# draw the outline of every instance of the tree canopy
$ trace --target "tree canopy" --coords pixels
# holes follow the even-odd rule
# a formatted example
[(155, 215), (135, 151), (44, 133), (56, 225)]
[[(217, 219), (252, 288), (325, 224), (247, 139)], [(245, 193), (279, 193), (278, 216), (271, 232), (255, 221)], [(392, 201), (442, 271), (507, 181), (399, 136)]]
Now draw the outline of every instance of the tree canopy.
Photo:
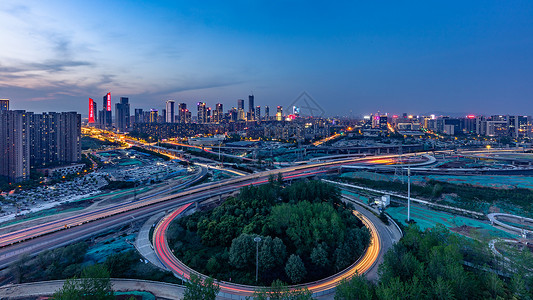
[[(172, 223), (167, 233), (171, 247), (178, 258), (195, 270), (221, 280), (235, 281), (246, 284), (255, 284), (256, 246), (259, 251), (259, 284), (269, 285), (276, 280), (294, 283), (316, 280), (330, 275), (350, 265), (364, 252), (370, 241), (369, 231), (352, 212), (352, 208), (341, 201), (339, 191), (335, 186), (319, 181), (300, 181), (286, 186), (272, 175), (267, 185), (243, 187), (236, 197), (228, 199), (219, 206), (207, 211), (201, 211), (179, 219)], [(261, 240), (258, 245), (252, 240), (259, 236)]]

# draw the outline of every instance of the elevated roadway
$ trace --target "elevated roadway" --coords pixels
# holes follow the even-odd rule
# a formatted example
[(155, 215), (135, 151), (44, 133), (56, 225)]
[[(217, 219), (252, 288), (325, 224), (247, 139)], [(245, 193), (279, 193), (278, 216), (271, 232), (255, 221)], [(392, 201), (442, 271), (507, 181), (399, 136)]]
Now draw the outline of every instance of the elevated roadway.
[[(42, 251), (66, 245), (75, 241), (82, 240), (92, 235), (129, 223), (134, 219), (147, 217), (156, 213), (176, 208), (187, 203), (198, 201), (222, 193), (232, 192), (246, 185), (266, 183), (270, 175), (282, 174), (285, 180), (289, 180), (304, 177), (310, 177), (329, 172), (337, 172), (339, 166), (347, 164), (366, 162), (370, 158), (355, 158), (350, 159), (295, 166), (252, 174), (212, 183), (204, 184), (189, 188), (170, 196), (163, 196), (138, 200), (110, 206), (102, 209), (49, 222), (0, 235), (0, 268), (4, 268), (15, 261), (23, 254), (35, 255)], [(382, 159), (393, 158), (398, 155), (381, 156)]]

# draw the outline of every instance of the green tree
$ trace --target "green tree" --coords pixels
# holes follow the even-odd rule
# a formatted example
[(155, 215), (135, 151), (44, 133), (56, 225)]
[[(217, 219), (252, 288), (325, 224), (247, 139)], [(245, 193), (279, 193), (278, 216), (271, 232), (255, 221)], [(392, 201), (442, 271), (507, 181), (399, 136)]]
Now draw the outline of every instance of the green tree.
[(287, 261), (285, 268), (285, 271), (289, 279), (294, 283), (298, 283), (302, 281), (305, 277), (307, 273), (304, 263), (298, 255), (292, 254)]
[(253, 264), (255, 257), (256, 246), (253, 240), (254, 236), (249, 234), (242, 234), (233, 240), (230, 248), (229, 255), (229, 260), (230, 264), (238, 268), (244, 268), (248, 267)]
[(357, 275), (348, 280), (344, 280), (336, 287), (335, 300), (372, 300), (374, 292), (373, 289), (373, 285), (362, 275)]
[(78, 279), (74, 278), (70, 279), (66, 279), (64, 283), (62, 288), (57, 291), (53, 294), (53, 299), (60, 300), (75, 300), (82, 299), (82, 295), (80, 290), (79, 288)]
[(318, 267), (323, 268), (329, 266), (330, 262), (328, 258), (328, 252), (326, 251), (326, 247), (325, 243), (320, 243), (322, 244), (319, 244), (312, 250), (310, 258), (311, 258), (312, 263), (316, 265)]
[(277, 237), (273, 239), (269, 236), (267, 236), (261, 241), (261, 245), (259, 249), (259, 265), (262, 270), (271, 270), (282, 265), (285, 261), (286, 255), (286, 247), (281, 239)]
[(203, 280), (195, 274), (192, 274), (189, 281), (186, 284), (186, 288), (183, 300), (215, 300), (218, 293), (219, 293), (220, 289), (219, 285), (210, 277)]
[(93, 265), (83, 268), (81, 276), (78, 280), (77, 278), (67, 279), (61, 289), (54, 293), (54, 299), (68, 300), (73, 299), (101, 300), (114, 299), (114, 295), (110, 279), (109, 272), (104, 265), (97, 265)]
[(270, 288), (265, 288), (255, 291), (253, 297), (256, 300), (311, 300), (312, 298), (312, 294), (307, 288), (299, 289), (289, 289), (286, 284), (279, 280), (274, 280)]

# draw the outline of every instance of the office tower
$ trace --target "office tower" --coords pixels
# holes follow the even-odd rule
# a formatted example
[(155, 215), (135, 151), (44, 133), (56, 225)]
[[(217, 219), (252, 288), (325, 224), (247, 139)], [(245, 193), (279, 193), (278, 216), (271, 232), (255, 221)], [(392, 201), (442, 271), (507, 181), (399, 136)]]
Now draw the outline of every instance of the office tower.
[(91, 98), (89, 98), (89, 112), (88, 123), (91, 124), (95, 124), (97, 121), (97, 103)]
[(128, 132), (130, 128), (130, 109), (129, 98), (125, 97), (120, 97), (120, 102), (116, 104), (116, 119), (115, 121), (117, 130), (121, 132)]
[(207, 110), (206, 103), (204, 102), (198, 102), (197, 105), (197, 122), (200, 124), (207, 123)]
[(276, 121), (282, 121), (283, 115), (283, 107), (281, 106), (277, 106), (276, 119)]
[(256, 121), (260, 121), (261, 119), (261, 108), (260, 106), (256, 106), (255, 111), (255, 119)]
[(265, 106), (265, 114), (264, 119), (268, 121), (270, 119), (269, 112), (269, 106)]
[(232, 108), (232, 109), (228, 111), (228, 115), (229, 115), (228, 119), (232, 122), (236, 122), (238, 119), (238, 113), (237, 108), (233, 107)]
[(165, 110), (166, 110), (165, 115), (165, 122), (168, 123), (174, 123), (175, 107), (175, 101), (173, 100), (167, 100)]
[(0, 175), (11, 181), (19, 182), (29, 179), (30, 171), (30, 153), (29, 130), (29, 125), (28, 114), (22, 110), (16, 110), (12, 111), (6, 110), (0, 110)]
[(0, 111), (5, 111), (9, 110), (9, 99), (0, 99)]
[(111, 129), (112, 127), (112, 120), (111, 101), (111, 97), (110, 93), (107, 93), (103, 98), (103, 105), (102, 110), (99, 117), (100, 121), (100, 128), (105, 129)]
[(192, 112), (187, 109), (185, 109), (184, 116), (184, 123), (189, 124), (192, 122)]
[(221, 103), (217, 103), (215, 106), (215, 110), (213, 112), (213, 122), (215, 123), (219, 123), (223, 121), (223, 106)]
[(143, 114), (143, 109), (138, 109), (140, 108), (136, 109), (135, 110), (134, 119), (134, 123), (144, 123)]
[(255, 111), (254, 100), (254, 95), (249, 95), (249, 114), (248, 121), (252, 121), (255, 120), (255, 114), (254, 109)]
[(158, 121), (158, 116), (159, 118), (158, 111), (157, 109), (151, 109), (149, 115), (149, 123), (157, 123)]
[(178, 118), (177, 122), (181, 123), (185, 123), (185, 122), (187, 107), (186, 103), (179, 103), (178, 106)]

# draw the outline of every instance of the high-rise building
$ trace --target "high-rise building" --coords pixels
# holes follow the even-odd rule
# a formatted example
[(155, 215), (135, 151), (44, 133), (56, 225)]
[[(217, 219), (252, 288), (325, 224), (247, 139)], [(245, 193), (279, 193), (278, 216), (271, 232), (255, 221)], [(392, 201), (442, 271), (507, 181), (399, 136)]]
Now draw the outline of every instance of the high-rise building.
[(99, 117), (100, 121), (100, 128), (105, 129), (111, 129), (112, 127), (112, 121), (111, 100), (111, 96), (109, 92), (104, 96), (103, 97), (103, 103), (102, 110)]
[(255, 119), (256, 121), (260, 121), (261, 119), (261, 108), (260, 106), (256, 106), (255, 109)]
[(59, 113), (49, 112), (51, 113), (33, 114), (31, 123), (30, 140), (31, 147), (30, 156), (31, 165), (37, 167), (42, 167), (50, 165), (57, 164), (58, 160), (59, 134)]
[(165, 122), (168, 123), (174, 123), (175, 113), (175, 101), (173, 100), (168, 100), (166, 101), (165, 116)]
[(282, 121), (283, 117), (283, 107), (281, 106), (277, 106), (276, 119), (276, 121)]
[(81, 115), (74, 112), (63, 112), (59, 114), (58, 135), (58, 161), (61, 163), (72, 163), (81, 161)]
[(134, 123), (144, 123), (143, 114), (143, 109), (142, 109), (136, 108), (138, 109), (135, 109), (134, 119)]
[(251, 121), (255, 120), (255, 112), (254, 99), (254, 95), (249, 95), (248, 100), (249, 98), (249, 114), (248, 121)]
[(89, 107), (88, 122), (89, 124), (93, 124), (97, 122), (97, 103), (91, 98), (89, 98)]
[(181, 123), (185, 123), (186, 112), (187, 110), (188, 112), (186, 103), (179, 103), (178, 108), (178, 122)]
[(184, 118), (184, 123), (188, 124), (192, 123), (192, 112), (187, 109), (185, 109), (184, 116), (185, 120)]
[(242, 99), (238, 99), (237, 102), (237, 119), (238, 121), (242, 121), (245, 120), (244, 102), (244, 100)]
[(115, 116), (116, 120), (115, 121), (117, 130), (121, 132), (128, 132), (130, 128), (130, 109), (129, 98), (125, 97), (120, 97), (120, 102), (116, 104), (116, 112)]
[(268, 121), (270, 119), (269, 110), (269, 106), (265, 106), (265, 114), (264, 119)]
[(223, 104), (219, 103), (218, 102), (215, 106), (215, 109), (213, 113), (213, 122), (215, 123), (219, 123), (223, 121)]
[(0, 99), (0, 111), (5, 111), (9, 110), (9, 99)]
[(30, 142), (31, 148), (30, 153), (31, 165), (37, 167), (51, 166), (59, 164), (64, 164), (73, 163), (81, 161), (81, 115), (74, 112), (62, 112), (60, 113), (52, 112), (40, 114), (31, 114)]
[(0, 176), (14, 182), (23, 181), (29, 179), (30, 171), (30, 158), (29, 125), (28, 114), (22, 110), (0, 110)]
[(208, 119), (207, 114), (207, 110), (206, 103), (204, 102), (198, 102), (197, 105), (197, 122), (200, 124), (207, 123)]
[(228, 111), (229, 119), (232, 122), (236, 122), (238, 119), (238, 112), (236, 108), (234, 107), (232, 107), (232, 109)]
[(149, 123), (157, 123), (158, 121), (158, 116), (159, 118), (158, 111), (157, 109), (151, 109), (149, 115)]

